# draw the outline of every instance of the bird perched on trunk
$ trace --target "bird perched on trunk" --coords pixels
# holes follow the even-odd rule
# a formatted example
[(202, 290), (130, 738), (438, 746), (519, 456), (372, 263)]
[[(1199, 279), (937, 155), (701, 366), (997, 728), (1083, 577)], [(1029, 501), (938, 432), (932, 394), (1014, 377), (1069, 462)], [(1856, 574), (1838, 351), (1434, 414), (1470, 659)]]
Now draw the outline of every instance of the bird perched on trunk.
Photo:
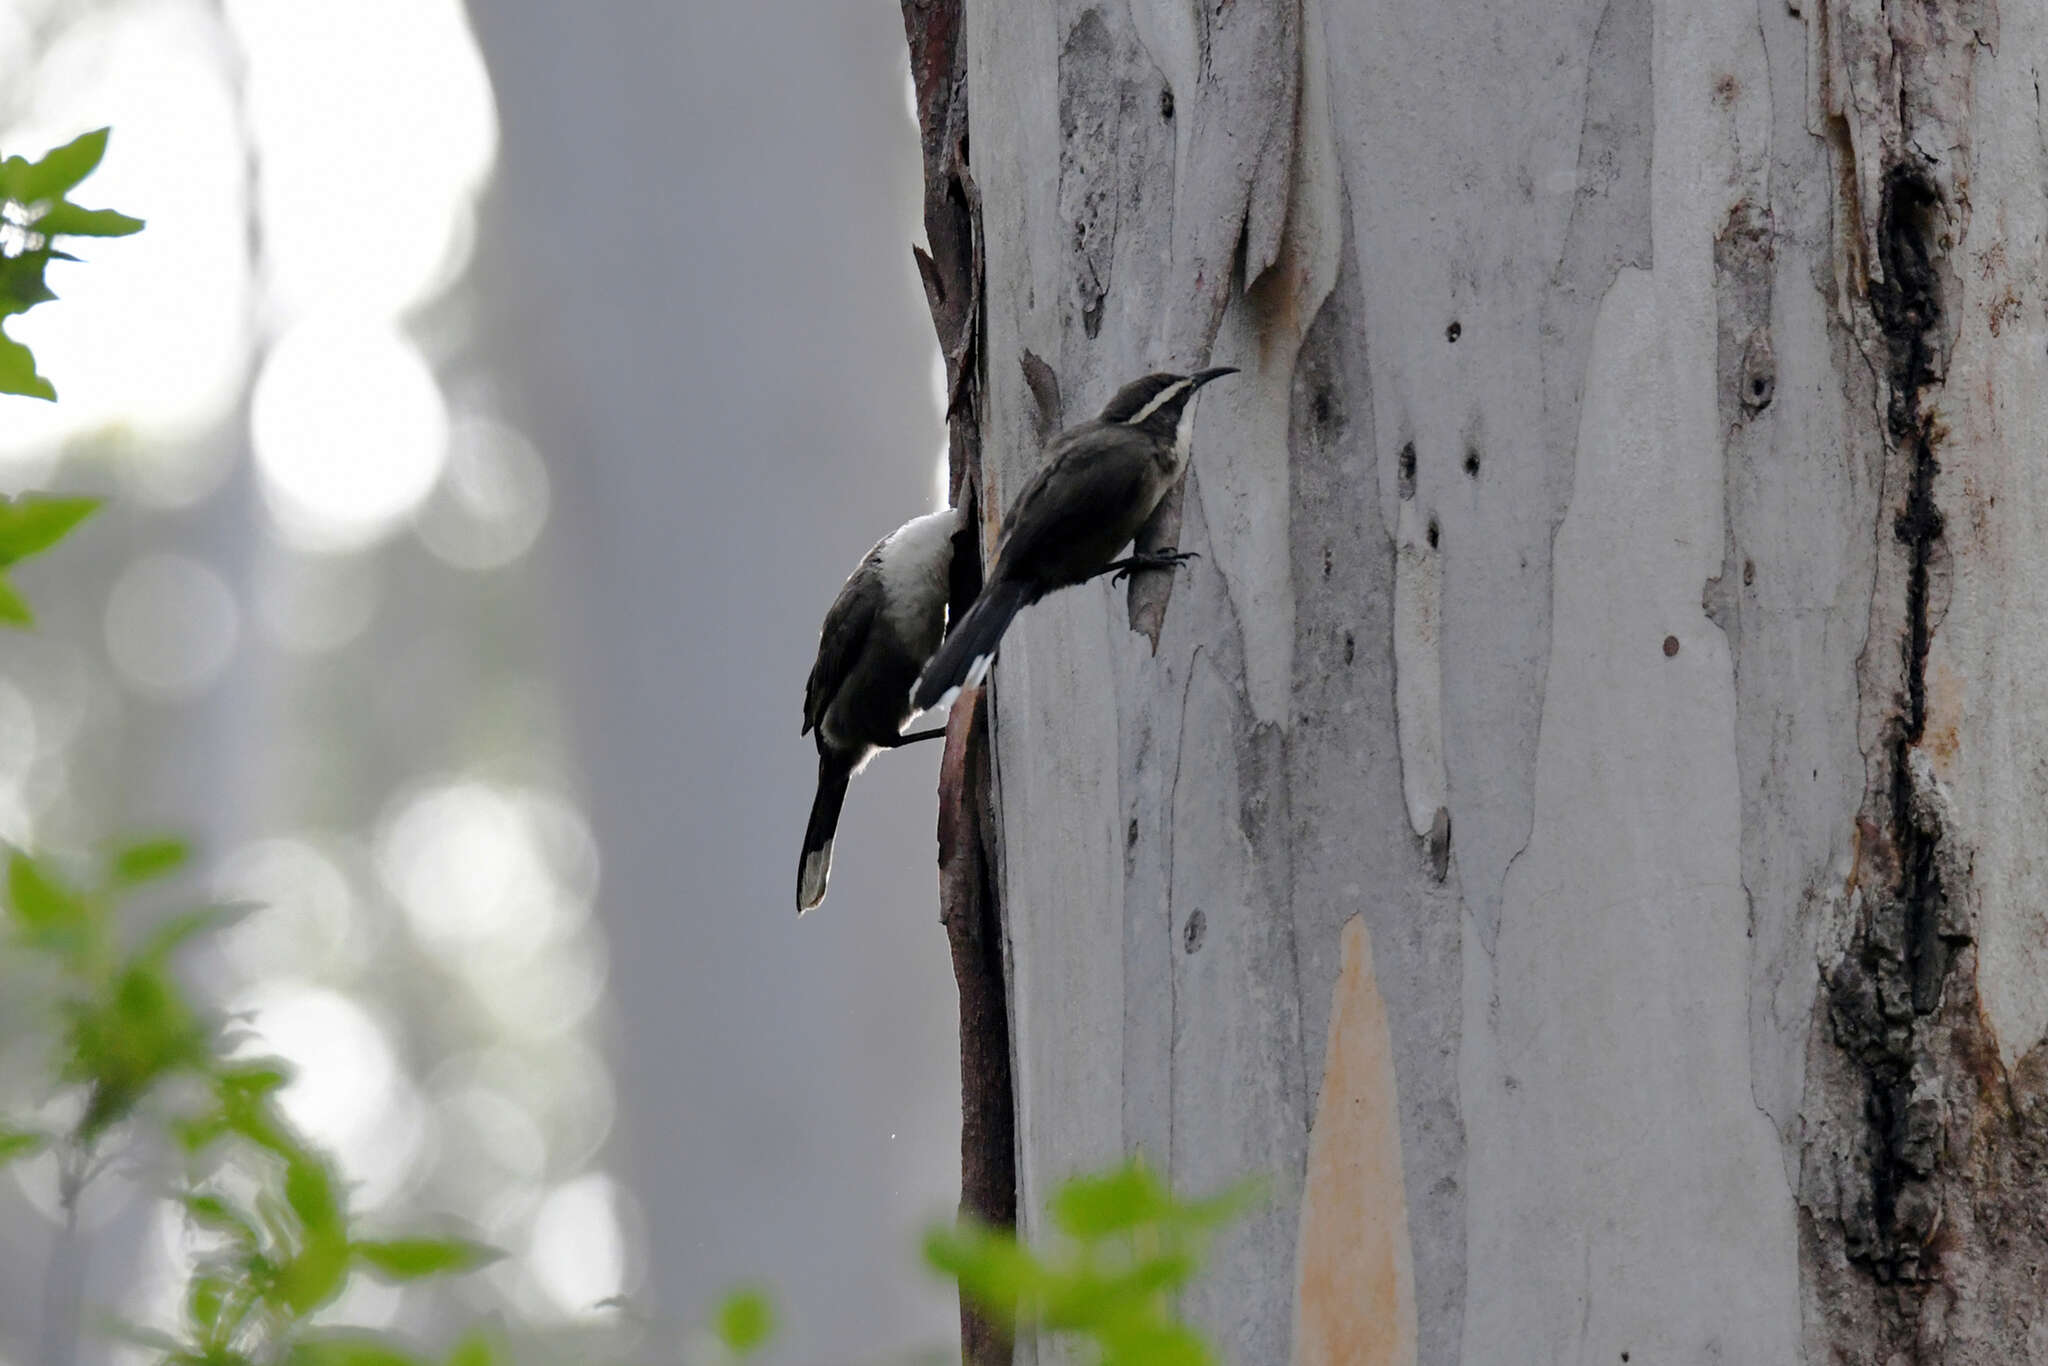
[(1191, 430), (1191, 400), (1202, 386), (1237, 371), (1225, 366), (1189, 374), (1154, 373), (1121, 387), (1096, 419), (1065, 430), (1048, 442), (1043, 466), (1014, 499), (1004, 525), (994, 568), (981, 592), (916, 683), (910, 715), (950, 704), (961, 688), (977, 685), (985, 675), (1006, 629), (1018, 611), (1055, 591), (1113, 571), (1119, 578), (1136, 568), (1177, 566), (1192, 555), (1170, 550), (1111, 558), (1137, 535), (1186, 468)]
[(797, 896), (799, 912), (813, 908), (825, 898), (834, 837), (849, 781), (877, 751), (943, 735), (942, 729), (906, 736), (899, 733), (910, 716), (908, 692), (941, 641), (958, 513), (951, 508), (910, 521), (872, 548), (848, 578), (825, 615), (816, 659), (806, 685), (802, 733), (814, 733), (819, 758), (818, 787), (802, 845)]

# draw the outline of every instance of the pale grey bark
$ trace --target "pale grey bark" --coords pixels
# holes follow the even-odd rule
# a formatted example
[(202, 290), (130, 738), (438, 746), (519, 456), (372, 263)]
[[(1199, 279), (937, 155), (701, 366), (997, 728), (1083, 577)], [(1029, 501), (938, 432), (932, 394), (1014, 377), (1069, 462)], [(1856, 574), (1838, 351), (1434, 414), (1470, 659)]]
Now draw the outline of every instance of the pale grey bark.
[(1136, 373), (1209, 361), (1246, 370), (1202, 397), (1187, 497), (1160, 535), (1205, 556), (1187, 575), (1060, 594), (1019, 619), (994, 675), (995, 790), (1017, 1090), (1020, 1209), (1029, 1224), (1059, 1177), (1136, 1147), (1193, 1190), (1259, 1171), (1272, 1202), (1229, 1240), (1191, 1307), (1239, 1361), (1987, 1361), (2048, 1352), (2036, 1115), (2048, 1023), (2042, 583), (2038, 454), (2048, 423), (2042, 287), (2047, 164), (2036, 75), (2048, 56), (2048, 21), (2026, 8), (1868, 0), (1453, 0), (1422, 6), (1336, 0), (1065, 0), (1044, 6), (967, 2), (973, 164), (986, 252), (983, 509), (999, 508), (1034, 466), (1036, 421), (1019, 354), (1052, 362), (1073, 418)]

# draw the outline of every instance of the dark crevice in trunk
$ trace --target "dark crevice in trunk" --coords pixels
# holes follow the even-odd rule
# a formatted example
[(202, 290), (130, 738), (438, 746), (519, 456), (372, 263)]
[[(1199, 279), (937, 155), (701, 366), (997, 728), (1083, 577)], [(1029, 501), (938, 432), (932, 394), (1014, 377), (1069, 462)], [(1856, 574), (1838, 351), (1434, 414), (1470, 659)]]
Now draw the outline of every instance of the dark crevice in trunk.
[(1845, 1210), (1845, 1251), (1880, 1283), (1923, 1283), (1935, 1274), (1939, 1250), (1929, 1244), (1940, 1223), (1939, 1169), (1943, 1154), (1939, 1013), (1950, 968), (1966, 937), (1945, 926), (1940, 824), (1918, 792), (1911, 762), (1927, 723), (1926, 664), (1932, 629), (1929, 580), (1944, 526), (1935, 498), (1934, 422), (1923, 392), (1941, 382), (1938, 341), (1942, 318), (1936, 257), (1942, 206), (1930, 180), (1913, 166), (1896, 166), (1885, 181), (1879, 245), (1883, 279), (1872, 284), (1870, 300), (1889, 358), (1888, 432), (1908, 464), (1905, 497), (1892, 529), (1907, 555), (1905, 622), (1900, 644), (1903, 703), (1887, 738), (1881, 826), (1871, 823), (1889, 863), (1888, 886), (1873, 889), (1869, 913), (1848, 956), (1828, 976), (1829, 1008), (1837, 1040), (1864, 1076), (1868, 1191)]
[(1887, 486), (1895, 489), (1889, 572), (1880, 576), (1903, 600), (1883, 613), (1865, 668), (1883, 671), (1883, 639), (1897, 640), (1896, 670), (1878, 684), (1894, 691), (1858, 830), (1854, 928), (1846, 953), (1823, 969), (1827, 1043), (1810, 1055), (1807, 1130), (1805, 1273), (1818, 1359), (1924, 1366), (2038, 1359), (2030, 1320), (2012, 1306), (2040, 1304), (2048, 1293), (2048, 1218), (2041, 1213), (2048, 1162), (2048, 1049), (2038, 1048), (2007, 1065), (1978, 996), (1972, 852), (1947, 814), (1949, 797), (1935, 775), (1956, 718), (1929, 689), (1929, 648), (1945, 607), (1948, 547), (1936, 494), (1944, 427), (1938, 411), (1953, 327), (1943, 293), (1950, 232), (1959, 220), (1930, 167), (1904, 157), (1889, 168), (1882, 189), (1870, 305), (1886, 387)]
[[(1001, 1228), (1015, 1228), (1017, 1197), (1014, 1108), (1003, 930), (994, 856), (995, 822), (987, 704), (978, 690), (961, 696), (949, 719), (939, 790), (939, 889), (959, 999), (961, 1062), (961, 1213)], [(927, 248), (915, 253), (947, 371), (947, 413), (951, 496), (963, 511), (950, 584), (949, 620), (958, 621), (982, 587), (981, 480), (985, 330), (978, 194), (969, 170), (965, 0), (902, 0), (922, 140)], [(963, 1304), (961, 1308), (962, 1366), (1009, 1366), (1012, 1346), (1006, 1334)]]

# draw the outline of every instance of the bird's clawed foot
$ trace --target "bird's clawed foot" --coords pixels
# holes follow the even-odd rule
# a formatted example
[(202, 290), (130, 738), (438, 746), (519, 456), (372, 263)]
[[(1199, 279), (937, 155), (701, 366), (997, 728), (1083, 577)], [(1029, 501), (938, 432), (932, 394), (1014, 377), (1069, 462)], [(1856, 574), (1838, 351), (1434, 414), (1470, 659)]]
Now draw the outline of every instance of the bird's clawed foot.
[(945, 738), (947, 733), (945, 727), (941, 727), (900, 735), (882, 747), (897, 748), (924, 741)]
[(1198, 552), (1185, 552), (1169, 548), (1153, 552), (1139, 552), (1105, 566), (1104, 572), (1113, 571), (1111, 581), (1113, 585), (1119, 583), (1137, 570), (1155, 568), (1171, 570), (1201, 557)]

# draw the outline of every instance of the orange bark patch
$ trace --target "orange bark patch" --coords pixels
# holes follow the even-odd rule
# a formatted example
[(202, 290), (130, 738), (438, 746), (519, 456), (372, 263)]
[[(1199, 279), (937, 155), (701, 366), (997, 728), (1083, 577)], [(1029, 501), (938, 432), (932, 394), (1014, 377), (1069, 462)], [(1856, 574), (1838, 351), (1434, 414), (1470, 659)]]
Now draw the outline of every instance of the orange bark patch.
[(1396, 1080), (1383, 1002), (1374, 976), (1369, 938), (1362, 920), (1354, 915), (1342, 932), (1342, 968), (1335, 988), (1323, 1080), (1311, 1140), (1299, 1233), (1295, 1361), (1298, 1366), (1412, 1366), (1417, 1357), (1416, 1310), (1399, 1137)]

